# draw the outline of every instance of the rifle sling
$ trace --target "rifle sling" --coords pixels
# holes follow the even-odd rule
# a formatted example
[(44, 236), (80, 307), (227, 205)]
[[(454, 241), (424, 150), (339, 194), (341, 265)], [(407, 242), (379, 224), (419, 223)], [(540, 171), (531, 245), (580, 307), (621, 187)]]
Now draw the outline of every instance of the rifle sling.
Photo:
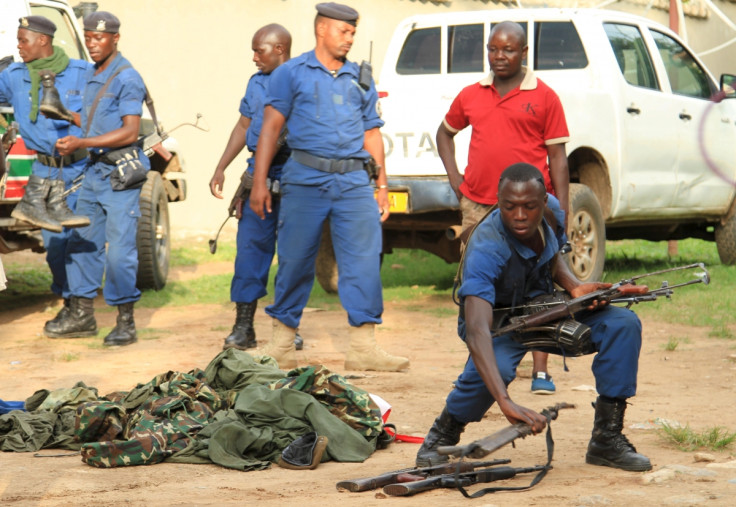
[(459, 491), (467, 498), (477, 498), (489, 493), (494, 493), (498, 491), (519, 491), (529, 489), (536, 485), (544, 478), (546, 474), (551, 468), (551, 462), (553, 458), (554, 448), (554, 442), (551, 433), (551, 418), (550, 414), (544, 414), (547, 418), (547, 430), (546, 434), (547, 456), (548, 460), (543, 469), (538, 472), (529, 485), (517, 487), (491, 487), (482, 489), (470, 494), (461, 484), (459, 475), (460, 473), (460, 464), (462, 460), (458, 462), (454, 475), (455, 482)]

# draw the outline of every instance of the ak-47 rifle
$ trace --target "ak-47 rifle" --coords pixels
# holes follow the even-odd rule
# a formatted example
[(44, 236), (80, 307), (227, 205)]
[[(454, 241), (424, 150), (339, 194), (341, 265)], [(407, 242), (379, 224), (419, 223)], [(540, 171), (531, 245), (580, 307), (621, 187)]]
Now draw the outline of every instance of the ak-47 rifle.
[(392, 484), (387, 485), (383, 488), (383, 492), (391, 496), (410, 496), (422, 492), (442, 488), (463, 488), (474, 484), (485, 483), (512, 478), (519, 474), (539, 472), (544, 470), (548, 467), (539, 465), (525, 468), (517, 468), (506, 466), (484, 469), (471, 472), (455, 474), (445, 474), (417, 481)]
[(377, 489), (389, 485), (402, 482), (413, 482), (422, 480), (428, 477), (437, 476), (443, 476), (449, 474), (453, 474), (458, 468), (461, 473), (471, 472), (479, 468), (485, 468), (510, 463), (510, 459), (498, 459), (496, 460), (481, 462), (462, 462), (457, 464), (451, 463), (426, 467), (416, 467), (393, 471), (389, 472), (373, 477), (341, 481), (336, 484), (338, 490), (344, 489), (353, 492), (359, 492)]
[[(516, 340), (531, 348), (562, 348), (567, 355), (576, 356), (593, 352), (590, 340), (590, 328), (573, 319), (574, 314), (595, 304), (625, 304), (628, 309), (634, 304), (647, 301), (653, 301), (661, 297), (670, 298), (676, 288), (699, 283), (709, 284), (710, 280), (709, 274), (702, 262), (643, 274), (622, 280), (608, 288), (597, 290), (573, 299), (568, 299), (561, 293), (546, 295), (527, 304), (512, 308), (494, 308), (494, 325), (497, 321), (501, 326), (493, 328), (493, 336), (500, 336), (513, 331)], [(660, 288), (650, 290), (646, 285), (635, 285), (639, 279), (676, 271), (695, 269), (701, 269), (694, 279), (682, 283), (671, 285), (666, 281), (662, 282)], [(510, 312), (524, 312), (524, 314), (503, 318)]]
[[(509, 426), (495, 433), (466, 445), (458, 446), (442, 446), (437, 449), (439, 454), (460, 457), (470, 457), (475, 459), (480, 458), (492, 453), (519, 438), (524, 438), (532, 433), (531, 427), (525, 423), (520, 422)], [(559, 410), (570, 408), (575, 408), (574, 404), (562, 402), (542, 410), (541, 414), (547, 417), (548, 421), (556, 419), (558, 415)]]

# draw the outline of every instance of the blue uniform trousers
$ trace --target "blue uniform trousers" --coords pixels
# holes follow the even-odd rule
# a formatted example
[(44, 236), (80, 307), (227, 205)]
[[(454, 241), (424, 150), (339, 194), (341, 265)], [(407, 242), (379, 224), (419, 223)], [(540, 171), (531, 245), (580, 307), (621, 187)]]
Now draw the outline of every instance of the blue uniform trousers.
[(137, 226), (140, 215), (139, 201), (140, 189), (113, 191), (108, 177), (112, 167), (99, 162), (87, 168), (78, 200), (76, 212), (89, 217), (92, 223), (87, 227), (73, 229), (67, 252), (67, 270), (71, 295), (78, 297), (94, 298), (105, 274), (103, 294), (108, 305), (119, 305), (140, 300), (140, 292), (136, 286), (138, 259), (136, 240)]
[[(70, 294), (66, 270), (66, 251), (69, 238), (71, 234), (71, 229), (65, 227), (59, 234), (42, 228), (41, 232), (46, 252), (46, 260), (52, 274), (52, 283), (51, 288), (52, 292), (64, 298), (68, 298)], [(86, 164), (86, 160), (80, 160), (74, 164), (63, 168), (61, 173), (66, 189), (70, 188), (73, 180), (82, 173)], [(36, 161), (33, 166), (33, 174), (43, 179), (59, 179), (59, 169), (44, 165)], [(75, 210), (79, 189), (66, 197), (67, 204), (71, 210)]]
[(274, 304), (267, 307), (265, 312), (290, 327), (298, 327), (303, 309), (307, 304), (315, 276), (315, 262), (320, 242), (322, 225), (328, 218), (339, 273), (338, 290), (342, 305), (347, 312), (350, 325), (359, 326), (365, 323), (380, 323), (383, 309), (380, 269), (380, 254), (382, 243), (382, 234), (378, 209), (371, 186), (346, 183), (345, 175), (336, 174), (321, 185), (312, 186), (282, 183), (282, 196), (278, 227), (279, 247)]
[[(592, 328), (592, 338), (597, 354), (592, 364), (598, 394), (611, 398), (626, 399), (635, 395), (636, 391), (639, 353), (641, 346), (641, 323), (634, 312), (620, 307), (608, 307), (593, 311), (584, 311), (577, 314), (576, 319)], [(487, 411), (495, 401), (486, 387), (475, 366), (473, 360), (469, 358), (453, 389), (446, 399), (448, 412), (458, 421), (463, 423), (480, 421)], [(494, 352), (501, 377), (507, 386), (515, 379), (518, 365), (529, 349), (513, 340), (510, 333), (493, 339)], [(560, 350), (550, 349), (545, 351), (560, 354)]]
[(231, 301), (238, 303), (250, 303), (266, 295), (269, 270), (275, 253), (277, 224), (280, 205), (280, 199), (275, 197), (272, 201), (272, 213), (266, 215), (265, 220), (261, 220), (250, 207), (249, 199), (244, 202), (242, 216), (239, 221), (236, 242), (237, 251), (235, 261), (233, 278), (231, 284)]

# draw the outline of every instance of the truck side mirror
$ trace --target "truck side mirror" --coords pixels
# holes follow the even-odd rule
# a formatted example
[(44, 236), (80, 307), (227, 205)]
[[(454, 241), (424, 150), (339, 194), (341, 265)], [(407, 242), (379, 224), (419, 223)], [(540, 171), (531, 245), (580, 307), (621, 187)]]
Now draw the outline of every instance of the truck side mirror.
[(736, 98), (736, 75), (726, 74), (722, 74), (720, 78), (720, 90), (725, 93), (725, 98)]

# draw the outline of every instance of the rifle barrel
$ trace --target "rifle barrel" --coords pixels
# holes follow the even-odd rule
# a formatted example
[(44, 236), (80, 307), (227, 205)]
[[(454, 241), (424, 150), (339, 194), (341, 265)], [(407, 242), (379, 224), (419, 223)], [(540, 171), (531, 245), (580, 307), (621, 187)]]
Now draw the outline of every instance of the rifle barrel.
[(336, 484), (336, 489), (345, 489), (352, 492), (359, 492), (377, 489), (390, 484), (396, 483), (399, 475), (407, 474), (437, 476), (454, 473), (459, 469), (459, 473), (467, 473), (479, 468), (483, 468), (510, 463), (511, 459), (495, 459), (495, 460), (476, 462), (465, 461), (457, 463), (450, 463), (426, 467), (420, 467), (408, 468), (389, 472), (373, 477), (364, 478), (341, 481)]

